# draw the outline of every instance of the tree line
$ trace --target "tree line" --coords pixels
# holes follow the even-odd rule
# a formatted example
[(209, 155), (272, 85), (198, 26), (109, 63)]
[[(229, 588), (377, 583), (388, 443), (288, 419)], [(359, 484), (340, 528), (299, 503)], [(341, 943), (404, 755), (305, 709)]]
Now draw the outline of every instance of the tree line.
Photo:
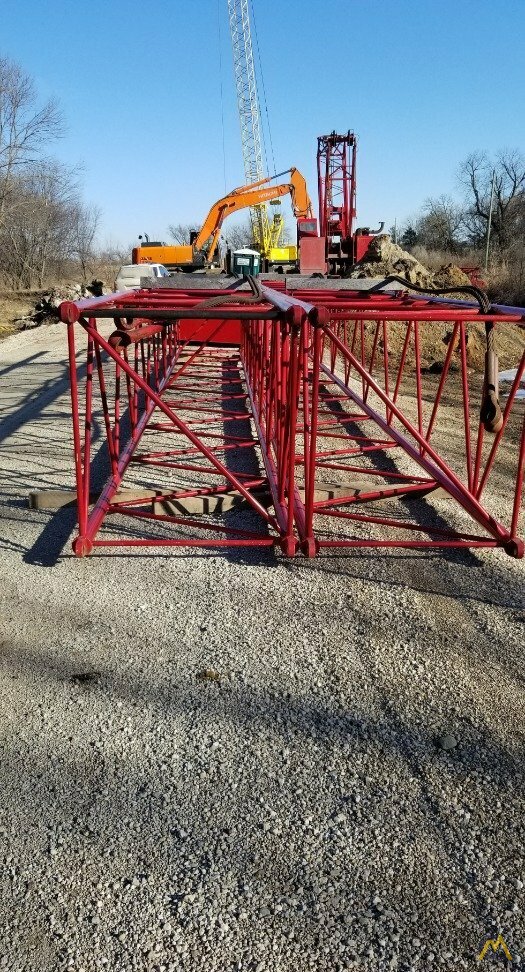
[(440, 250), (458, 256), (470, 250), (481, 250), (485, 245), (490, 214), (491, 230), (491, 252), (494, 260), (506, 259), (511, 262), (518, 258), (523, 259), (525, 232), (525, 156), (517, 149), (506, 149), (498, 152), (494, 160), (485, 152), (471, 153), (459, 167), (457, 179), (462, 199), (456, 200), (447, 194), (428, 198), (414, 218), (406, 221), (396, 241), (408, 249), (420, 244), (430, 250)]
[(40, 104), (32, 79), (17, 64), (5, 57), (0, 57), (0, 278), (5, 286), (26, 289), (43, 286), (47, 278), (63, 276), (64, 268), (75, 261), (85, 281), (93, 254), (100, 212), (96, 207), (83, 204), (80, 187), (80, 169), (66, 165), (46, 155), (46, 149), (64, 134), (64, 122), (57, 102), (52, 99)]

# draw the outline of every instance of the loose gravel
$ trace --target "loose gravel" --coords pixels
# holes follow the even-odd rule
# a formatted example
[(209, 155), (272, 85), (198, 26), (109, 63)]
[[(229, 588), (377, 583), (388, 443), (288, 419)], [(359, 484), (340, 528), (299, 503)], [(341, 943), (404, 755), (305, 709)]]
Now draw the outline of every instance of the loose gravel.
[(6, 339), (0, 346), (1, 585), (0, 590), (0, 969), (24, 972), (153, 970), (157, 972), (325, 972), (480, 968), (477, 957), (485, 940), (502, 932), (516, 968), (524, 964), (524, 784), (523, 565), (498, 552), (457, 553), (361, 552), (290, 562), (272, 552), (99, 554), (81, 562), (70, 555), (73, 514), (69, 508), (52, 515), (26, 509), (30, 489), (71, 486), (72, 468), (64, 329), (60, 324)]

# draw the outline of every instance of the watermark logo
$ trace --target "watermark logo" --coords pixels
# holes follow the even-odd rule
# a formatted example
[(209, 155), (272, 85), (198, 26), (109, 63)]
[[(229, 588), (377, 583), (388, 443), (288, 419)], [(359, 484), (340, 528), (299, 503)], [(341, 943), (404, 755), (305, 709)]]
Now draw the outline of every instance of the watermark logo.
[(501, 934), (495, 940), (489, 939), (486, 941), (478, 957), (478, 961), (482, 961), (486, 956), (491, 947), (493, 953), (496, 953), (500, 949), (508, 960), (512, 962), (512, 958), (508, 948)]

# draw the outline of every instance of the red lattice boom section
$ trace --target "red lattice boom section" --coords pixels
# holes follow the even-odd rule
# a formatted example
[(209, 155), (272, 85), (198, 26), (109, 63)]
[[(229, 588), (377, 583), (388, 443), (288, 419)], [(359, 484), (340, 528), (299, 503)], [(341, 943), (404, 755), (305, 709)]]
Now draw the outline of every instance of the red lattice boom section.
[[(289, 557), (300, 551), (311, 558), (324, 548), (380, 547), (500, 547), (513, 556), (524, 556), (519, 524), (525, 457), (524, 405), (519, 391), (525, 368), (525, 352), (496, 416), (490, 412), (498, 393), (493, 384), (499, 334), (525, 328), (522, 310), (492, 308), (487, 312), (474, 305), (397, 293), (310, 289), (289, 294), (277, 285), (261, 287), (251, 280), (251, 293), (239, 288), (138, 291), (61, 305), (60, 314), (68, 328), (78, 525), (73, 551), (81, 557), (96, 547), (279, 547)], [(469, 329), (482, 323), (487, 336), (486, 374), (475, 373), (469, 363)], [(438, 336), (448, 341), (440, 367), (429, 369), (421, 349)], [(95, 433), (105, 441), (96, 443), (97, 477), (106, 463), (105, 481), (94, 489)], [(86, 357), (79, 369), (78, 354)]]

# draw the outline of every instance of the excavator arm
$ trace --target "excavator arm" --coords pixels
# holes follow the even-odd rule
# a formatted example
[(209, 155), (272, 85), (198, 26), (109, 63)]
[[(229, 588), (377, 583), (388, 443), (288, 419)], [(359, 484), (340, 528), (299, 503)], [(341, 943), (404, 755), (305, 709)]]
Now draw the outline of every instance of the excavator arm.
[(305, 180), (297, 168), (292, 168), (286, 171), (290, 174), (289, 182), (276, 185), (269, 185), (273, 176), (234, 190), (214, 204), (211, 208), (194, 243), (195, 251), (202, 251), (206, 244), (210, 241), (206, 259), (211, 263), (217, 246), (220, 233), (224, 220), (232, 213), (244, 208), (260, 205), (290, 193), (293, 212), (295, 217), (307, 217), (312, 215), (312, 207)]

